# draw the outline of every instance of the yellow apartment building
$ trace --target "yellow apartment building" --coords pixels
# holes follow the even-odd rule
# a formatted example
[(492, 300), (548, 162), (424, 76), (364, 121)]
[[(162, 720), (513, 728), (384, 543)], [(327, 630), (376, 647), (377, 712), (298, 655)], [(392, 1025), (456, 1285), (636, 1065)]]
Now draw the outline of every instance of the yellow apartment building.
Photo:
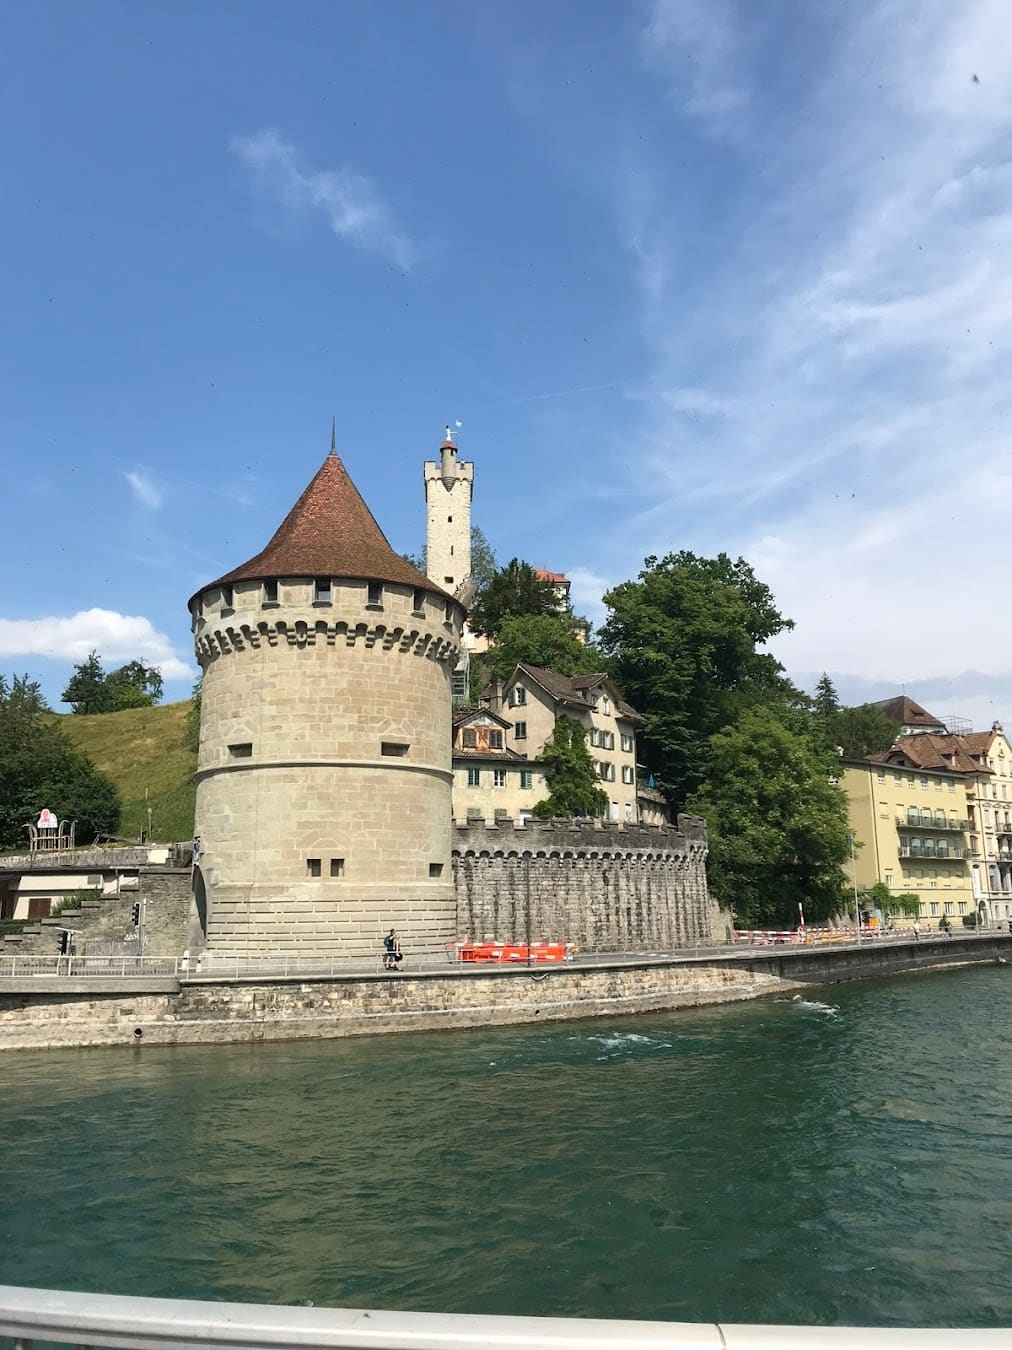
[(952, 746), (948, 761), (923, 743), (935, 738), (920, 735), (902, 737), (890, 751), (861, 760), (841, 760), (842, 785), (848, 797), (850, 822), (856, 845), (856, 881), (862, 890), (881, 882), (893, 891), (917, 894), (921, 919), (937, 925), (945, 915), (955, 924), (976, 910), (971, 868), (970, 829), (967, 787), (976, 780), (977, 767), (959, 747)]

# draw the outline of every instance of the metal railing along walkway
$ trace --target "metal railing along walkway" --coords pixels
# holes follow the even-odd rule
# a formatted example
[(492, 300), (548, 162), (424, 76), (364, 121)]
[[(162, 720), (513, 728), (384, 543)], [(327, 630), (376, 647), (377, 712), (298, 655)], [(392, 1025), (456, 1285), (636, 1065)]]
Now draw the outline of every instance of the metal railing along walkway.
[(30, 1350), (35, 1341), (124, 1350), (220, 1350), (461, 1350), (579, 1350), (583, 1347), (635, 1350), (663, 1346), (679, 1350), (1009, 1350), (1010, 1332), (1002, 1329), (921, 1329), (775, 1326), (453, 1314), (220, 1303), (78, 1293), (0, 1286), (0, 1335), (13, 1338), (15, 1350)]
[[(498, 961), (460, 962), (452, 946), (447, 953), (406, 954), (400, 971), (384, 971), (382, 951), (371, 957), (317, 956), (224, 956), (211, 953), (186, 957), (0, 955), (0, 979), (83, 977), (111, 979), (164, 978), (212, 981), (262, 979), (332, 978), (370, 976), (396, 979), (399, 974), (452, 974), (464, 977), (503, 970), (535, 973), (626, 964), (649, 965), (712, 959), (753, 960), (769, 954), (768, 947), (815, 950), (830, 944), (837, 950), (858, 945), (852, 929), (810, 930), (800, 939), (796, 930), (737, 931), (734, 943), (668, 949), (664, 951), (630, 950), (607, 952), (576, 952), (562, 964), (520, 958)], [(947, 939), (938, 930), (921, 930), (920, 942), (937, 941), (958, 942), (1006, 935), (1004, 929), (953, 930)], [(914, 941), (910, 931), (871, 930), (862, 934), (861, 947)]]

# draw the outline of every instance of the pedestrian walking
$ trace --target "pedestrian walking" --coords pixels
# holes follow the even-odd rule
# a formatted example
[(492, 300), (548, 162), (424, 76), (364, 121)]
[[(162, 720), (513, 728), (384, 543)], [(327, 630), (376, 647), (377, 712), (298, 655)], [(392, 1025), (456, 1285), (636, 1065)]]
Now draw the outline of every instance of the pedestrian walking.
[(915, 940), (919, 940), (921, 931), (919, 923), (916, 918), (912, 926), (912, 930)]
[(388, 935), (384, 939), (384, 954), (383, 959), (384, 969), (391, 970), (399, 970), (403, 955), (401, 950), (399, 936), (395, 929), (391, 928)]

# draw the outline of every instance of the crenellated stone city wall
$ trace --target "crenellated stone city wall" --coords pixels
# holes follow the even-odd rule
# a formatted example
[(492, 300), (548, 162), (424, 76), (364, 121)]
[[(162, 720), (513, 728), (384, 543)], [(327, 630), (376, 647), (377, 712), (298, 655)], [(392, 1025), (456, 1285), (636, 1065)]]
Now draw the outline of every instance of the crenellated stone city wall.
[(459, 939), (491, 939), (508, 942), (567, 941), (586, 951), (662, 951), (707, 944), (723, 938), (723, 922), (707, 888), (705, 866), (707, 847), (704, 821), (681, 814), (676, 826), (617, 825), (598, 821), (527, 821), (523, 827), (502, 819), (492, 826), (477, 822), (454, 826), (453, 861)]

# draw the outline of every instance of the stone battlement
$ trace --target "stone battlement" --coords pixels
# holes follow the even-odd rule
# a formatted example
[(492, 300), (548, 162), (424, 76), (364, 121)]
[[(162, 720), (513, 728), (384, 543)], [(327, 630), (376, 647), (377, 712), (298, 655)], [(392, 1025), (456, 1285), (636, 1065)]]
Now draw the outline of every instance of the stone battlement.
[(491, 825), (479, 820), (454, 823), (453, 850), (455, 855), (503, 852), (520, 853), (568, 852), (601, 854), (607, 852), (622, 856), (647, 848), (653, 853), (684, 853), (706, 849), (706, 825), (700, 817), (679, 814), (676, 825), (628, 824), (589, 818), (543, 820), (529, 818), (523, 823), (504, 817)]
[(206, 628), (195, 640), (197, 659), (207, 662), (216, 657), (248, 649), (272, 648), (285, 645), (298, 649), (340, 645), (351, 647), (361, 644), (366, 649), (378, 646), (385, 651), (396, 650), (444, 663), (454, 663), (459, 653), (459, 642), (455, 636), (443, 637), (415, 628), (358, 622), (296, 619), (290, 622), (280, 619), (272, 623), (264, 621)]

